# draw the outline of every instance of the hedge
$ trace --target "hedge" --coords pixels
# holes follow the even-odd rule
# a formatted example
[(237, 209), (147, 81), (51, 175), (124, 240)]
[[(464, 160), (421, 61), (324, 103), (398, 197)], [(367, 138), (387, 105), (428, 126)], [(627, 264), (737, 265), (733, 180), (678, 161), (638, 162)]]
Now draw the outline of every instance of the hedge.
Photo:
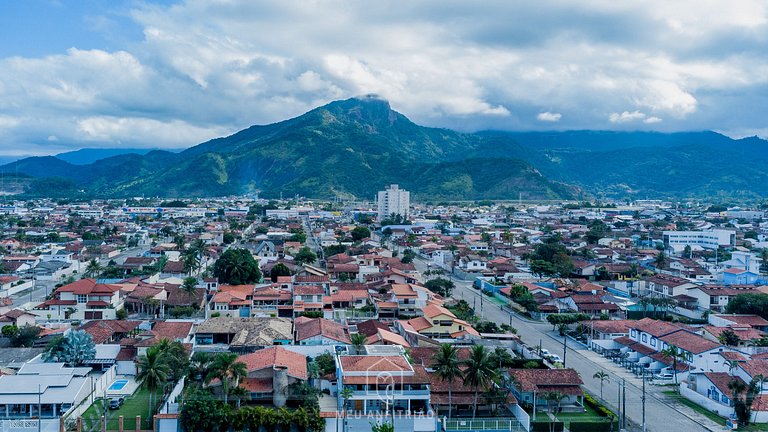
[(618, 423), (616, 422), (612, 423), (611, 421), (595, 422), (579, 422), (571, 421), (569, 425), (569, 430), (572, 432), (607, 432), (618, 431)]
[[(554, 422), (531, 422), (531, 431), (534, 432), (564, 432), (564, 423), (560, 421), (556, 421)], [(554, 423), (554, 429), (551, 428), (552, 423)]]

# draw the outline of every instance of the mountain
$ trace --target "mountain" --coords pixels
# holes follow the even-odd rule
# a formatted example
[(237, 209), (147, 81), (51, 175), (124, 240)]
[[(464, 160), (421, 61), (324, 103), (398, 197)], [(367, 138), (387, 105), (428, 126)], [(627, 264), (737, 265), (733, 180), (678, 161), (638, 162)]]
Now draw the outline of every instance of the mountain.
[(0, 167), (1, 172), (19, 172), (39, 178), (58, 177), (62, 184), (74, 183), (75, 187), (95, 196), (216, 196), (259, 191), (264, 197), (297, 194), (313, 197), (370, 197), (387, 184), (397, 183), (412, 191), (415, 199), (502, 199), (521, 196), (531, 199), (544, 198), (549, 199), (574, 198), (581, 193), (576, 189), (547, 179), (531, 165), (507, 154), (521, 149), (512, 140), (496, 143), (477, 135), (419, 126), (391, 108), (388, 102), (374, 95), (333, 102), (298, 117), (269, 125), (253, 126), (230, 136), (211, 140), (178, 153), (155, 151), (143, 155), (127, 154), (105, 158), (86, 165), (76, 165), (54, 157), (25, 159)]
[(477, 134), (487, 139), (512, 140), (520, 145), (520, 150), (509, 155), (519, 157), (535, 166), (546, 176), (554, 180), (575, 185), (598, 195), (616, 198), (633, 197), (688, 197), (749, 198), (768, 197), (768, 142), (756, 137), (736, 140), (711, 131), (674, 133), (639, 132), (569, 131), (565, 132), (485, 132)]
[(124, 148), (83, 148), (81, 149), (57, 154), (55, 157), (71, 164), (78, 165), (87, 165), (95, 162), (99, 160), (115, 156), (130, 154), (136, 154), (143, 155), (153, 150), (154, 149)]
[[(22, 182), (31, 195), (79, 193), (99, 197), (154, 196), (173, 197), (217, 196), (257, 192), (266, 197), (301, 195), (322, 198), (337, 196), (366, 198), (393, 182), (411, 191), (416, 200), (530, 199), (578, 199), (587, 196), (615, 198), (675, 198), (692, 197), (749, 199), (768, 196), (768, 142), (755, 137), (736, 140), (710, 131), (674, 133), (589, 131), (544, 132), (511, 132), (485, 131), (472, 134), (419, 126), (391, 108), (387, 101), (371, 95), (328, 103), (295, 118), (267, 125), (253, 126), (229, 136), (210, 140), (178, 153), (156, 150), (141, 154), (134, 152), (99, 158), (108, 154), (88, 151), (75, 156), (25, 158), (0, 167), (0, 173), (31, 175)], [(80, 165), (89, 157), (100, 159)]]

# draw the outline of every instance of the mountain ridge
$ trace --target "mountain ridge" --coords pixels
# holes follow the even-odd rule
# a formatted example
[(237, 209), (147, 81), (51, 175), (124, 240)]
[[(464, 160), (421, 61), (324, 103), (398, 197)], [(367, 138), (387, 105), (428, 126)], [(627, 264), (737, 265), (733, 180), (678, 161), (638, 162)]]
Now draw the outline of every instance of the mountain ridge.
[(264, 197), (299, 194), (312, 197), (367, 197), (391, 182), (411, 190), (415, 199), (518, 199), (570, 199), (586, 197), (584, 190), (597, 197), (739, 195), (747, 197), (768, 196), (768, 174), (761, 163), (768, 162), (767, 142), (758, 138), (735, 140), (711, 131), (674, 133), (593, 131), (535, 132), (484, 131), (472, 133), (420, 126), (392, 108), (386, 100), (371, 95), (332, 102), (313, 109), (299, 116), (267, 125), (255, 125), (225, 137), (212, 139), (177, 153), (160, 150), (107, 157), (85, 165), (77, 165), (52, 157), (26, 158), (0, 167), (1, 172), (19, 172), (39, 178), (61, 177), (93, 196), (214, 196), (261, 192)]

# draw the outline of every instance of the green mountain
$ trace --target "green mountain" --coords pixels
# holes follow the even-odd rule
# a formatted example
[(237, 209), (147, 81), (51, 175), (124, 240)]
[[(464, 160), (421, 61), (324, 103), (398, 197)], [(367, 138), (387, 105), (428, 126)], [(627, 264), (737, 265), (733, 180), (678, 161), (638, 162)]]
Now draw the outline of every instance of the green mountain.
[[(98, 196), (217, 196), (258, 191), (264, 196), (290, 196), (296, 194), (313, 197), (349, 196), (370, 197), (387, 184), (397, 183), (412, 191), (415, 199), (499, 199), (523, 197), (530, 199), (574, 198), (581, 194), (577, 189), (548, 180), (531, 165), (507, 154), (521, 150), (511, 139), (499, 144), (477, 135), (419, 126), (390, 108), (389, 103), (373, 95), (333, 102), (295, 118), (270, 125), (254, 126), (227, 137), (212, 140), (178, 153), (155, 151), (144, 154), (126, 154), (102, 159), (87, 165), (75, 165), (53, 157), (25, 159), (0, 167), (0, 172), (21, 172), (37, 178), (56, 177), (87, 194)], [(44, 180), (49, 190), (51, 178)], [(29, 191), (40, 191), (40, 187), (31, 187)]]
[(660, 197), (753, 198), (768, 197), (768, 142), (756, 137), (735, 140), (714, 132), (690, 132), (665, 134), (654, 132), (569, 131), (565, 132), (483, 132), (478, 134), (487, 139), (516, 141), (520, 150), (509, 155), (523, 159), (537, 167), (548, 178), (578, 186), (597, 195), (617, 198), (630, 197)]

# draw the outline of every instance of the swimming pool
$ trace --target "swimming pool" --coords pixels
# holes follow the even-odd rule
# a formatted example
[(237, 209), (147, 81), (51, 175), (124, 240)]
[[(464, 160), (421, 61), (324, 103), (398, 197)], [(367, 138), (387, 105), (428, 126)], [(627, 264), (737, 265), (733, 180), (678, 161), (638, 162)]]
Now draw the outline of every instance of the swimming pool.
[(128, 380), (120, 379), (122, 380), (117, 380), (112, 383), (108, 389), (108, 391), (119, 391), (123, 389), (128, 383)]

